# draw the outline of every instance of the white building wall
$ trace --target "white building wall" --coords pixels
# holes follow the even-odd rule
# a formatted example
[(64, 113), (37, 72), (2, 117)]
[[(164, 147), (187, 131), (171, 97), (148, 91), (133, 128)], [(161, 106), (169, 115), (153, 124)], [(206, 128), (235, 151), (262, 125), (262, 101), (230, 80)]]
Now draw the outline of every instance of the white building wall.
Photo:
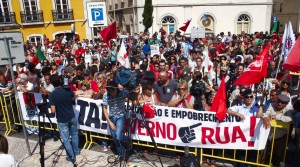
[[(250, 16), (251, 20), (250, 33), (257, 31), (269, 31), (270, 27), (271, 17), (271, 6), (263, 5), (252, 5), (250, 6), (247, 5), (243, 6), (200, 6), (192, 7), (190, 12), (192, 13), (192, 20), (190, 24), (189, 29), (185, 32), (190, 34), (190, 28), (195, 27), (200, 27), (200, 20), (204, 14), (213, 16), (215, 23), (215, 33), (231, 31), (231, 32), (236, 33), (236, 26), (238, 17), (242, 14), (246, 14)], [(183, 25), (187, 21), (184, 15), (184, 7), (158, 7), (154, 8), (153, 14), (154, 18), (153, 30), (156, 31), (161, 27), (161, 21), (163, 17), (168, 15), (174, 17), (177, 22), (174, 29), (177, 29)], [(148, 30), (152, 32), (152, 27)]]

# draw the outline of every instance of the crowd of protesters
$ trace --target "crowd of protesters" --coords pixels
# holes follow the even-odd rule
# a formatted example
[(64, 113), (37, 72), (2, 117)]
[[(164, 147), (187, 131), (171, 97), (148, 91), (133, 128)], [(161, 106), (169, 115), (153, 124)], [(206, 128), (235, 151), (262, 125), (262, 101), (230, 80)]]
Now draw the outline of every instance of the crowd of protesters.
[[(231, 33), (207, 34), (206, 38), (194, 39), (183, 35), (178, 31), (168, 34), (162, 29), (153, 34), (143, 33), (129, 35), (125, 38), (118, 38), (106, 43), (100, 38), (90, 39), (80, 39), (79, 35), (72, 37), (58, 36), (51, 42), (45, 35), (43, 45), (36, 45), (27, 41), (25, 45), (25, 54), (26, 62), (17, 64), (13, 68), (17, 80), (16, 84), (19, 90), (25, 92), (38, 92), (48, 96), (55, 89), (50, 81), (51, 75), (56, 74), (69, 76), (69, 86), (76, 96), (95, 99), (102, 99), (106, 89), (106, 83), (114, 79), (114, 73), (123, 67), (118, 61), (118, 54), (121, 42), (125, 42), (126, 48), (132, 71), (149, 72), (153, 75), (154, 84), (139, 85), (135, 90), (138, 94), (140, 103), (150, 103), (155, 105), (186, 108), (209, 111), (216, 93), (224, 76), (226, 84), (228, 114), (236, 115), (243, 119), (247, 116), (255, 116), (263, 118), (265, 127), (270, 126), (270, 120), (274, 119), (285, 122), (292, 122), (295, 128), (296, 136), (300, 136), (300, 114), (298, 96), (299, 98), (299, 83), (297, 75), (292, 75), (282, 67), (280, 62), (282, 35), (275, 33), (271, 36), (265, 32), (257, 32), (250, 34), (243, 32), (237, 35)], [(263, 84), (263, 80), (260, 84), (231, 86), (253, 60), (261, 53), (267, 44), (269, 44), (267, 78), (269, 86)], [(3, 66), (0, 71), (1, 92), (11, 91), (12, 87), (9, 66)], [(155, 54), (151, 53), (151, 45), (159, 45), (159, 53)], [(281, 142), (282, 137), (289, 135), (285, 132), (276, 133), (276, 138)], [(196, 81), (200, 86), (196, 94), (191, 88)], [(282, 154), (275, 154), (279, 156), (275, 158), (277, 165), (282, 159)]]

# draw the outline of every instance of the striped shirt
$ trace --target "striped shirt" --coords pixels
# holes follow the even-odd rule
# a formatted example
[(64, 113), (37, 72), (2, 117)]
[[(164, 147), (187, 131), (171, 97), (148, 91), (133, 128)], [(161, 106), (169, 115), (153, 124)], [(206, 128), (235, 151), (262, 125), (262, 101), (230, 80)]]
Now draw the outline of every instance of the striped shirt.
[(118, 95), (117, 93), (116, 97), (112, 97), (111, 95), (106, 92), (103, 96), (103, 105), (106, 106), (108, 105), (109, 107), (109, 117), (112, 116), (118, 115), (121, 116), (125, 115), (125, 100), (127, 96), (128, 92), (123, 90), (118, 90)]

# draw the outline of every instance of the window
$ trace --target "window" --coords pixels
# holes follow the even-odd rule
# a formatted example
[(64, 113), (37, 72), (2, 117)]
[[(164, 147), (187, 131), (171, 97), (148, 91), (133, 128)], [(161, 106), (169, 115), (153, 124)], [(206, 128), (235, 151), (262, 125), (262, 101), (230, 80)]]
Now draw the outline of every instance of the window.
[(37, 46), (40, 45), (42, 45), (42, 36), (30, 36), (29, 39), (30, 44), (33, 44)]
[(275, 12), (276, 14), (276, 9), (277, 5), (274, 1), (273, 6), (273, 10), (272, 8), (274, 14)]
[(200, 20), (200, 27), (205, 28), (205, 32), (208, 33), (214, 33), (214, 22), (215, 22), (213, 17), (210, 15), (204, 14), (202, 18)]
[(279, 12), (282, 13), (283, 9), (283, 3), (280, 3), (280, 7)]
[(13, 16), (10, 11), (9, 3), (8, 0), (1, 0), (0, 3), (0, 23), (13, 23), (14, 21), (12, 16)]
[(24, 14), (25, 19), (24, 22), (28, 22), (37, 21), (39, 20), (38, 9), (38, 5), (36, 0), (23, 0), (23, 4)]
[(68, 0), (55, 0), (55, 4), (57, 15), (57, 19), (60, 20), (64, 20), (64, 19), (68, 20), (70, 19), (69, 17), (69, 13), (68, 15), (69, 11)]
[(167, 33), (168, 35), (170, 32), (174, 32), (175, 30), (176, 21), (173, 17), (169, 16), (165, 16), (162, 20), (161, 22), (162, 26), (162, 27)]
[(250, 26), (251, 20), (249, 16), (245, 14), (241, 14), (243, 15), (240, 15), (237, 21), (237, 34), (241, 34), (242, 30), (243, 31), (246, 33), (250, 33)]

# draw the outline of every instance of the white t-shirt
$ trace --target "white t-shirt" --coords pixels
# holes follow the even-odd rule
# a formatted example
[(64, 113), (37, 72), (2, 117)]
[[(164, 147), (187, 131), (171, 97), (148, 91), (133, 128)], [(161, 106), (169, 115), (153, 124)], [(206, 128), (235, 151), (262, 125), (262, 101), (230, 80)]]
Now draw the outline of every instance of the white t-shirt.
[[(32, 91), (33, 91), (34, 87), (34, 85), (30, 82), (29, 81), (25, 87), (29, 92)], [(18, 85), (17, 89), (19, 92), (21, 90), (19, 86)]]
[(1, 153), (0, 156), (0, 164), (1, 164), (0, 166), (3, 167), (19, 167), (19, 164), (18, 163), (12, 155), (8, 154)]

